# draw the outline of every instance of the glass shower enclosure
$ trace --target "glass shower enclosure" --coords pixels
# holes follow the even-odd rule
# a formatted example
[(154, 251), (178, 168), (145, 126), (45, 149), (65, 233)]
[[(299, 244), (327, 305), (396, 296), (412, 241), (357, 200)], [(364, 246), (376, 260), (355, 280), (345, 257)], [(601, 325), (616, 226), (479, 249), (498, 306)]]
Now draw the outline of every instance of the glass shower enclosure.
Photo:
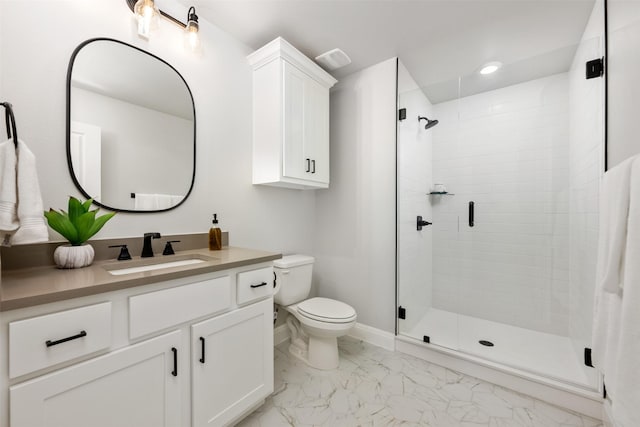
[[(604, 171), (604, 78), (585, 78), (585, 61), (604, 56), (602, 3), (596, 2), (581, 42), (503, 65), (493, 80), (477, 72), (419, 88), (401, 63), (399, 69), (397, 160), (397, 256), (398, 335), (473, 356), (591, 390), (598, 388), (597, 371), (584, 365), (584, 352), (590, 343), (596, 257), (599, 179)], [(543, 66), (571, 50), (571, 62), (555, 67)], [(527, 80), (516, 79), (526, 69), (537, 71)]]

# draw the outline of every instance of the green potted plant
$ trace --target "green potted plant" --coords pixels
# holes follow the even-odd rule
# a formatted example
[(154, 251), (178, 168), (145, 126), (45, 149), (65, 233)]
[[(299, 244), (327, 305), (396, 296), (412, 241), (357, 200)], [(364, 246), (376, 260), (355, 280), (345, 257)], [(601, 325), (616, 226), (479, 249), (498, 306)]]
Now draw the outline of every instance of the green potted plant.
[(69, 245), (58, 246), (54, 253), (54, 261), (59, 268), (78, 268), (90, 265), (93, 261), (95, 253), (93, 247), (85, 242), (98, 232), (108, 220), (114, 216), (115, 212), (108, 213), (101, 216), (96, 216), (98, 209), (89, 211), (93, 199), (83, 202), (70, 195), (68, 205), (68, 213), (63, 210), (57, 211), (52, 209), (43, 213), (50, 227), (69, 241)]

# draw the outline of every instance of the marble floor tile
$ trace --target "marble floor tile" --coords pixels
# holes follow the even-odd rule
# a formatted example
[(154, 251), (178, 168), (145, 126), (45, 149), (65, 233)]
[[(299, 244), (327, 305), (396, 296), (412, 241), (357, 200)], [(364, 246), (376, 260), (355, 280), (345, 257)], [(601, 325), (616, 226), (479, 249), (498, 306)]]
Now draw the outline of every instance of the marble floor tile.
[(288, 353), (288, 342), (275, 348), (275, 391), (262, 406), (239, 423), (239, 427), (322, 426), (338, 427), (375, 426), (497, 427), (601, 427), (597, 421), (498, 386), (444, 368), (405, 354), (388, 351), (349, 337), (339, 338), (340, 364), (335, 371), (322, 371), (311, 368)]

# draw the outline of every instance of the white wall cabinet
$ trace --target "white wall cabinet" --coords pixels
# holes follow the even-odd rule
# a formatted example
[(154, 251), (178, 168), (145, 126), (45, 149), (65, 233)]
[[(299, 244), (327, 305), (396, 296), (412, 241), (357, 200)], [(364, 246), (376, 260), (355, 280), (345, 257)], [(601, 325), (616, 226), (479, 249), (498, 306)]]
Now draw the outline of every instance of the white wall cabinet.
[(278, 38), (247, 57), (254, 70), (253, 103), (253, 183), (300, 189), (328, 188), (330, 175), (329, 154), (329, 90), (337, 81), (282, 38)]
[[(273, 389), (273, 270), (270, 261), (101, 294), (5, 312), (0, 322), (0, 427), (81, 427), (122, 426), (141, 427), (222, 426), (231, 425), (263, 402)], [(8, 353), (8, 342), (19, 343), (37, 353), (36, 363), (24, 363), (19, 354)], [(52, 338), (60, 342), (50, 347), (45, 343)], [(162, 306), (164, 301), (172, 301), (172, 306)], [(77, 334), (79, 327), (85, 334)]]
[(133, 427), (160, 427), (179, 426), (181, 405), (180, 382), (189, 374), (176, 371), (174, 356), (182, 357), (180, 332), (176, 331), (52, 373), (10, 388), (11, 416), (10, 427), (43, 427), (47, 426), (84, 427), (106, 427), (110, 426)]
[(273, 365), (272, 298), (263, 301), (192, 326), (192, 354), (197, 355), (192, 359), (193, 393), (193, 425), (202, 426), (224, 425), (252, 408), (258, 402), (273, 392)]

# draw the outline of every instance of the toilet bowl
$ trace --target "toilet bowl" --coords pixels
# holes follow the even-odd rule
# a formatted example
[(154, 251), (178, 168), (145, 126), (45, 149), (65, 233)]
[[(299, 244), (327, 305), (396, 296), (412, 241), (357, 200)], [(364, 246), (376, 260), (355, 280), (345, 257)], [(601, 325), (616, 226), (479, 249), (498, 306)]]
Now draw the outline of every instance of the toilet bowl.
[(339, 363), (337, 338), (347, 334), (351, 328), (355, 325), (357, 316), (355, 309), (345, 303), (333, 299), (318, 297), (307, 299), (311, 286), (311, 275), (314, 258), (301, 255), (290, 255), (274, 262), (274, 270), (276, 274), (275, 302), (282, 306), (291, 314), (286, 321), (291, 333), (290, 353), (314, 368), (328, 370), (337, 368)]

